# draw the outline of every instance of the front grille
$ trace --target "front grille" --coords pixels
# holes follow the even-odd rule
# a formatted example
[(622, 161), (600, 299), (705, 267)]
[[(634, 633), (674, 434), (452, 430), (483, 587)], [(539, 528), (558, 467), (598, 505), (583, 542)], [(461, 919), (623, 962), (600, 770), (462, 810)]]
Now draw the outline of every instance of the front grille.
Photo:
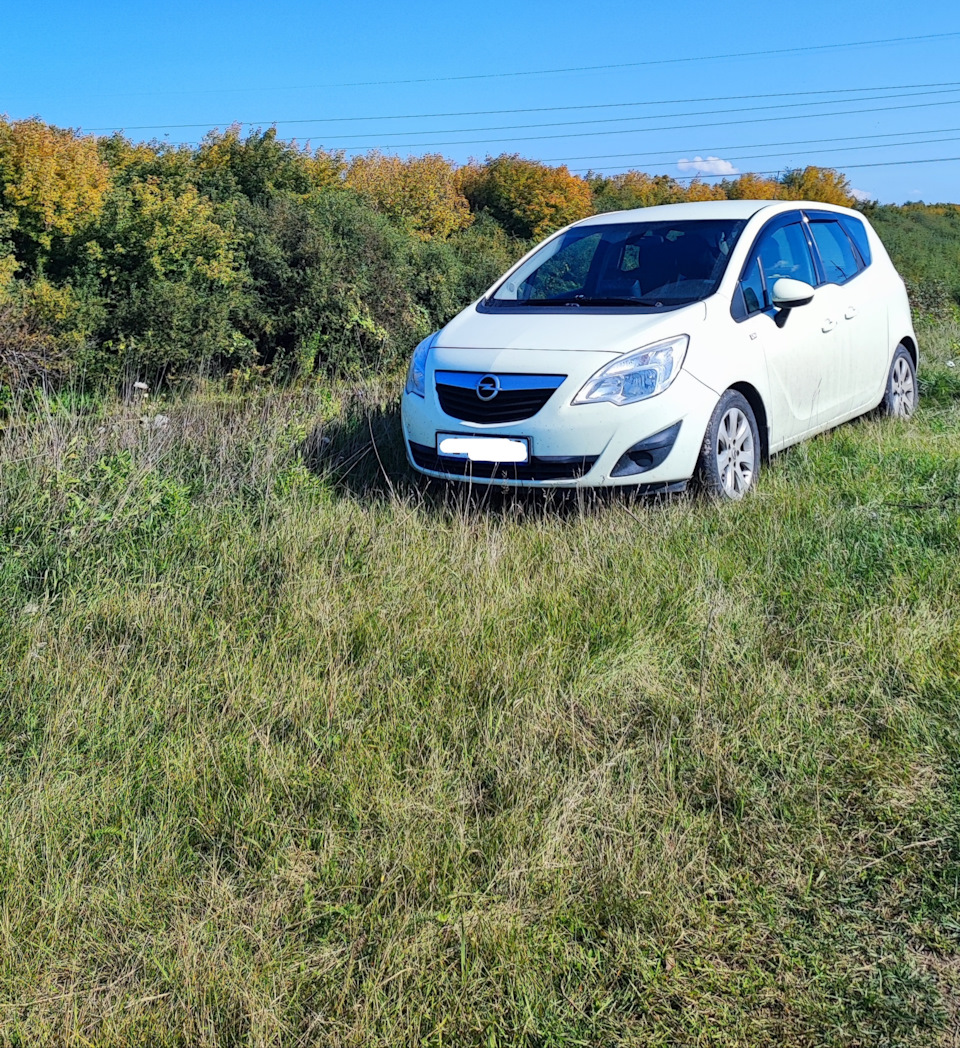
[(597, 461), (597, 456), (567, 457), (532, 457), (528, 463), (504, 463), (472, 462), (462, 458), (439, 455), (433, 447), (410, 442), (411, 456), (418, 467), (434, 472), (479, 479), (533, 481), (576, 479), (587, 473)]
[[(500, 424), (524, 420), (540, 411), (567, 376), (560, 375), (497, 374), (439, 371), (436, 374), (436, 387), (440, 405), (445, 414), (464, 421), (482, 424)], [(492, 376), (499, 384), (499, 391), (493, 399), (485, 400), (478, 396), (477, 389), (481, 379)]]

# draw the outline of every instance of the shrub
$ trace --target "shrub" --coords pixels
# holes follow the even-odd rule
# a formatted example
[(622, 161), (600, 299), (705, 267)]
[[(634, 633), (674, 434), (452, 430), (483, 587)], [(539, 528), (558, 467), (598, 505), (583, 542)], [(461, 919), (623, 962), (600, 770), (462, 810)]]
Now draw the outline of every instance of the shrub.
[(801, 169), (794, 169), (786, 172), (780, 180), (785, 199), (819, 201), (853, 208), (858, 201), (851, 193), (849, 180), (842, 174), (832, 169), (808, 166)]
[(242, 299), (244, 279), (239, 253), (240, 243), (230, 214), (218, 210), (190, 184), (181, 189), (152, 176), (146, 180), (115, 188), (109, 197), (95, 237), (76, 247), (72, 273), (83, 294), (100, 303), (100, 320), (94, 331), (98, 347), (94, 371), (115, 374), (129, 364), (156, 377), (173, 369), (244, 362), (253, 350), (232, 324)]
[(278, 141), (275, 127), (250, 132), (245, 138), (241, 138), (239, 125), (235, 125), (224, 131), (215, 130), (206, 135), (192, 159), (197, 187), (213, 199), (221, 201), (243, 196), (252, 201), (262, 201), (277, 193), (290, 193), (305, 196), (318, 190), (337, 187), (340, 183), (346, 166), (342, 153), (299, 147), (296, 142)]
[(5, 387), (15, 389), (60, 371), (64, 368), (64, 356), (52, 332), (41, 327), (37, 320), (22, 303), (9, 298), (0, 302), (0, 391)]
[(19, 259), (32, 267), (42, 265), (55, 237), (70, 236), (96, 221), (102, 210), (109, 182), (109, 171), (99, 156), (95, 139), (49, 125), (37, 119), (9, 122), (0, 118), (0, 204), (7, 212), (6, 233), (13, 240)]
[(510, 234), (525, 239), (539, 239), (564, 226), (592, 214), (594, 210), (590, 186), (587, 181), (569, 172), (566, 166), (552, 167), (539, 162), (505, 154), (495, 158), (489, 158), (485, 164), (471, 164), (459, 171), (459, 184), (473, 211), (486, 211)]
[(588, 176), (593, 194), (595, 211), (599, 213), (679, 202), (683, 201), (686, 195), (683, 186), (670, 176), (662, 175), (651, 175), (637, 170), (608, 177), (600, 176)]
[(454, 168), (440, 155), (429, 155), (402, 159), (374, 152), (353, 158), (346, 174), (346, 184), (368, 199), (375, 208), (388, 216), (419, 239), (444, 238), (469, 226), (473, 219), (467, 200), (459, 189)]

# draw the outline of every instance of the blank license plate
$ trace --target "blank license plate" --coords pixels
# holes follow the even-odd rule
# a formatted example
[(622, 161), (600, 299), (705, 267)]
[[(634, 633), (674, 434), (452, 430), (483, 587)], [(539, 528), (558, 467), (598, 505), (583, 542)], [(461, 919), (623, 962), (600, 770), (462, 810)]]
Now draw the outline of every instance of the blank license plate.
[(527, 463), (529, 459), (529, 438), (514, 438), (478, 436), (465, 436), (437, 433), (437, 450), (440, 455), (464, 459), (476, 462), (501, 463)]

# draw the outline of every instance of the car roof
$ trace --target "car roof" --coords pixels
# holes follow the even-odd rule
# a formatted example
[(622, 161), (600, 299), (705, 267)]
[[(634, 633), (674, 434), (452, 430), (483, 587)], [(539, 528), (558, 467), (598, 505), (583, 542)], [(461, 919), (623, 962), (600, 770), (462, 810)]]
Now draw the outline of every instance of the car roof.
[(574, 225), (592, 225), (628, 222), (683, 221), (713, 219), (746, 220), (761, 212), (767, 212), (770, 217), (778, 213), (802, 209), (835, 211), (840, 213), (857, 214), (848, 208), (811, 201), (741, 200), (710, 200), (653, 206), (620, 211), (608, 212), (582, 220)]

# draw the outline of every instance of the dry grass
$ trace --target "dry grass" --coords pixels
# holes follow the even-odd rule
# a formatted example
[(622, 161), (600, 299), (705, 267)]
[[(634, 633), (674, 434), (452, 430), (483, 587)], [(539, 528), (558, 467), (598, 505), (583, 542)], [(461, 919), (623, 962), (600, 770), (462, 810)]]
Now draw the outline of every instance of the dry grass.
[(162, 405), (126, 404), (88, 411), (54, 402), (15, 411), (0, 442), (0, 718), (0, 1043), (28, 1045), (942, 1045), (956, 1042), (960, 783), (958, 774), (960, 407), (956, 328), (925, 331), (927, 406), (908, 425), (863, 420), (780, 457), (744, 506), (451, 492), (418, 483), (403, 466), (390, 386), (233, 394), (208, 388)]

